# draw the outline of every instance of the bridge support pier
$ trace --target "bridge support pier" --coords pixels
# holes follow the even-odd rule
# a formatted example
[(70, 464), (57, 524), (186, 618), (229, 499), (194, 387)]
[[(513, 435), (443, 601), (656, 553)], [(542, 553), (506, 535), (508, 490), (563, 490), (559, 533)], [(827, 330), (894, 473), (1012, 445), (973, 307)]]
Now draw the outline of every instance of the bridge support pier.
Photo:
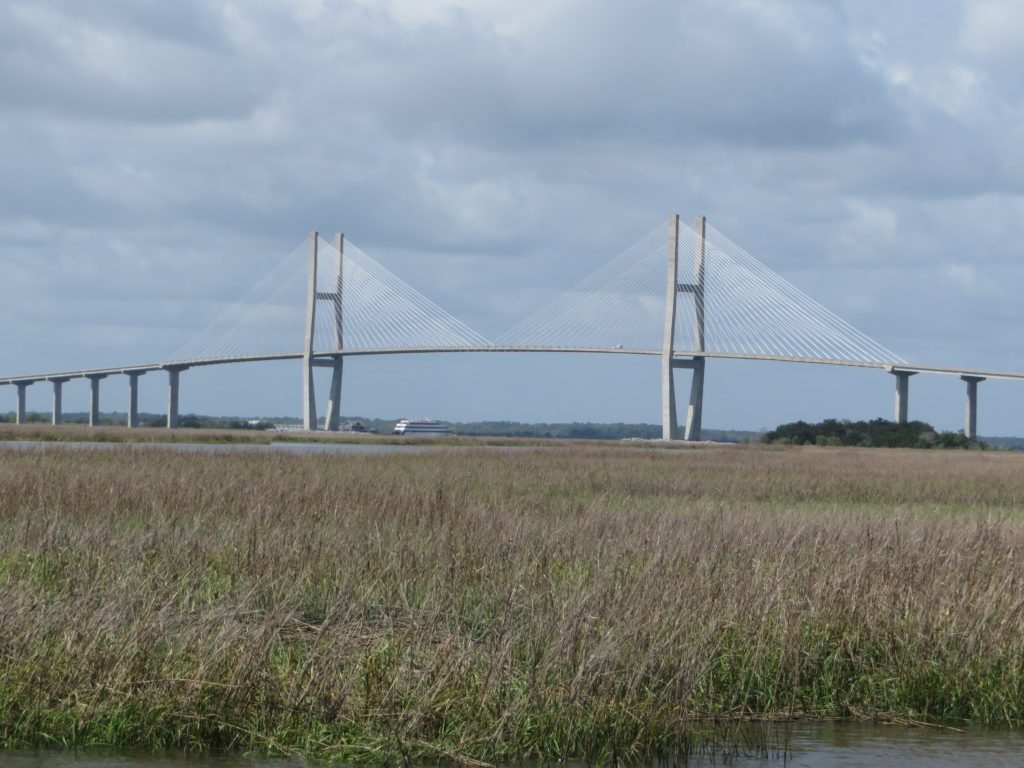
[(168, 367), (168, 391), (167, 424), (167, 429), (176, 429), (178, 426), (179, 410), (179, 394), (180, 372), (185, 369), (181, 367)]
[(890, 371), (896, 378), (895, 419), (896, 423), (903, 424), (908, 423), (909, 389), (909, 378), (917, 373), (913, 371), (903, 371), (894, 370)]
[(51, 422), (54, 425), (61, 425), (63, 420), (62, 405), (62, 392), (63, 384), (69, 380), (68, 378), (54, 378), (49, 380), (53, 383), (52, 415)]
[(340, 426), (340, 411), (344, 357), (339, 357), (332, 361), (332, 375), (325, 419), (325, 430), (330, 431), (338, 431)]
[(316, 431), (318, 427), (318, 421), (315, 397), (315, 385), (313, 373), (313, 366), (304, 362), (303, 369), (303, 429), (307, 431)]
[(88, 425), (93, 428), (99, 424), (100, 382), (102, 379), (106, 378), (106, 374), (91, 374), (86, 377), (90, 380), (90, 404), (88, 418)]
[(126, 423), (127, 427), (134, 428), (139, 426), (138, 401), (138, 380), (140, 376), (144, 375), (145, 371), (131, 371), (126, 373), (129, 379), (129, 396), (128, 409)]
[(22, 424), (26, 423), (26, 392), (27, 388), (33, 382), (16, 382), (17, 391), (16, 424)]
[(690, 441), (701, 440), (702, 418), (702, 407), (704, 383), (705, 357), (694, 357), (689, 359), (674, 359), (672, 364), (673, 368), (690, 369), (692, 373), (690, 395), (684, 434), (684, 439)]
[(965, 425), (964, 434), (970, 442), (976, 442), (977, 438), (977, 387), (978, 383), (985, 380), (986, 377), (966, 375), (960, 377), (966, 384), (966, 394)]
[(662, 377), (662, 440), (676, 440), (678, 436), (678, 424), (676, 410), (674, 379), (674, 366), (670, 364), (668, 371), (663, 370)]
[(702, 411), (704, 384), (705, 361), (704, 357), (694, 357), (693, 363), (690, 398), (684, 435), (684, 440), (691, 441), (697, 441), (701, 440), (702, 422)]

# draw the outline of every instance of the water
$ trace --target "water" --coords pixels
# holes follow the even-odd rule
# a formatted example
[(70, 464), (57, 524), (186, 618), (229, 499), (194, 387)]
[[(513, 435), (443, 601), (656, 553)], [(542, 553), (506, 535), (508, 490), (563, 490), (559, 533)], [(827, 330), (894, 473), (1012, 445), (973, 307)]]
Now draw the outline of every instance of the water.
[[(830, 768), (837, 765), (846, 768), (957, 768), (972, 766), (1024, 766), (1024, 733), (997, 729), (972, 728), (963, 733), (935, 728), (918, 728), (877, 723), (809, 723), (770, 725), (765, 730), (769, 743), (769, 756), (722, 754), (691, 757), (688, 763), (680, 761), (658, 763), (661, 768), (687, 765), (702, 768), (729, 766), (736, 768)], [(89, 749), (76, 751), (0, 751), (0, 768), (166, 768), (303, 768), (317, 764), (298, 759), (250, 758), (245, 756), (157, 754), (138, 752)]]
[(751, 754), (759, 750), (748, 748), (748, 754), (729, 757), (721, 754), (692, 758), (687, 765), (703, 767), (728, 765), (737, 768), (768, 768), (773, 765), (791, 768), (830, 768), (837, 765), (846, 768), (955, 768), (981, 766), (1024, 766), (1024, 733), (1002, 729), (970, 728), (963, 732), (933, 727), (913, 727), (881, 723), (858, 723), (838, 722), (787, 724), (767, 727), (768, 756)]

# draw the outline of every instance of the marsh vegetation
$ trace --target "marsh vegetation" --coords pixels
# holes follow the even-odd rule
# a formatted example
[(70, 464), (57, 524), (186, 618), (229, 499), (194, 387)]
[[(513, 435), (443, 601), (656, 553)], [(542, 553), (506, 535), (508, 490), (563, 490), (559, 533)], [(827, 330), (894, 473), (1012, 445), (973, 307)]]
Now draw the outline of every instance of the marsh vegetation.
[(694, 451), (645, 450), (611, 446), (356, 457), (163, 453), (147, 450), (72, 451), (58, 446), (0, 453), (0, 744), (96, 744), (295, 752), (347, 760), (629, 758), (679, 754), (699, 740), (703, 723), (750, 719), (873, 717), (1018, 725), (1024, 717), (1024, 457), (1018, 454), (750, 446)]

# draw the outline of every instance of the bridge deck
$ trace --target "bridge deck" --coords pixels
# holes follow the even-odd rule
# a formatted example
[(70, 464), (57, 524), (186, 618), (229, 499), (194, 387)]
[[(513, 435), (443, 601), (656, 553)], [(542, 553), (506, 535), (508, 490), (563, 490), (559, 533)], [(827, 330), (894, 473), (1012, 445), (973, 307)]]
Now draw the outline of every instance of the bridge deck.
[[(149, 372), (228, 364), (302, 359), (302, 353), (282, 353), (275, 354), (214, 357), (78, 370), (5, 377), (0, 377), (0, 385), (29, 384), (39, 382)], [(929, 373), (1024, 381), (1024, 373), (882, 362), (717, 352), (696, 353), (676, 350), (676, 358), (699, 356), (707, 358), (755, 360), (875, 368), (891, 372)], [(327, 350), (315, 352), (317, 358), (403, 354), (452, 353), (532, 353), (536, 352), (641, 355), (662, 355), (661, 350), (647, 349), (588, 347), (470, 346), (464, 347), (423, 347)]]

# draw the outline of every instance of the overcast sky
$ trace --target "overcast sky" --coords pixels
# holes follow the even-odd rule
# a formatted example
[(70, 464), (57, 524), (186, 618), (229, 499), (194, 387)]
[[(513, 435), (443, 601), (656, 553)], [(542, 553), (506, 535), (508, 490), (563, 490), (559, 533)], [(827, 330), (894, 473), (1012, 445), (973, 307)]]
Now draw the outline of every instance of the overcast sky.
[[(1021, 307), (1024, 170), (1024, 4), (1013, 0), (848, 0), (379, 0), (103, 0), (1, 0), (0, 5), (0, 302), (0, 375), (164, 360), (300, 243), (308, 230), (342, 231), (368, 253), (478, 331), (495, 337), (678, 212), (689, 222), (699, 213), (756, 257), (868, 335), (915, 363), (1024, 371)], [(346, 370), (344, 414), (540, 421), (658, 421), (660, 410), (656, 359), (467, 355), (353, 360)], [(705, 426), (756, 429), (799, 419), (892, 417), (894, 380), (885, 373), (794, 365), (711, 361), (707, 374)], [(183, 376), (182, 412), (298, 416), (301, 404), (297, 363), (187, 371)], [(963, 427), (963, 384), (954, 377), (919, 376), (911, 382), (911, 415), (954, 430)], [(1024, 383), (987, 382), (980, 385), (982, 434), (1024, 434)], [(153, 373), (141, 379), (143, 409), (161, 410), (167, 377)], [(104, 382), (102, 409), (124, 410), (125, 383)], [(85, 409), (87, 385), (66, 384), (66, 409)], [(30, 389), (30, 407), (47, 408), (48, 385)], [(14, 387), (0, 388), (0, 412), (14, 408)]]

